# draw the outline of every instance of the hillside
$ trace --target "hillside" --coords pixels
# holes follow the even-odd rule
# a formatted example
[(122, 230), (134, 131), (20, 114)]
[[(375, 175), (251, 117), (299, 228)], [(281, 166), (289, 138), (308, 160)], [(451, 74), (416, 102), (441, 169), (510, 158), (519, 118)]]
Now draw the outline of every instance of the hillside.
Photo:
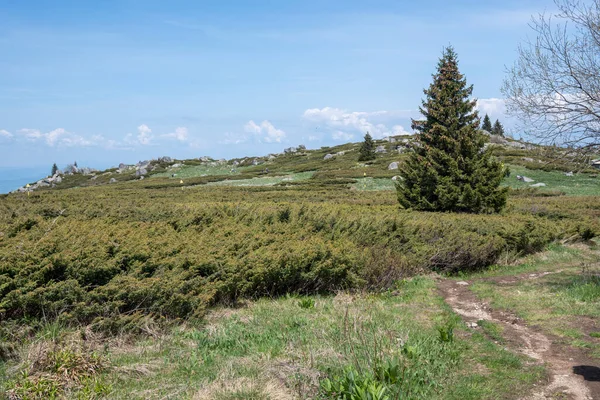
[[(600, 257), (594, 237), (600, 232), (599, 171), (579, 166), (559, 157), (560, 150), (492, 137), (494, 154), (512, 169), (504, 183), (512, 188), (505, 212), (487, 215), (402, 211), (396, 200), (393, 163), (403, 161), (406, 136), (378, 142), (377, 159), (367, 163), (357, 163), (359, 142), (315, 150), (289, 149), (280, 154), (229, 160), (163, 158), (101, 171), (78, 170), (32, 188), (0, 196), (0, 389), (9, 398), (128, 398), (266, 399), (331, 398), (352, 384), (399, 398), (479, 399), (522, 398), (521, 394), (570, 395), (570, 391), (551, 386), (564, 371), (554, 364), (560, 362), (513, 332), (536, 334), (552, 348), (577, 354), (576, 361), (597, 363), (600, 347), (598, 316), (600, 296), (597, 268)], [(505, 312), (474, 314), (469, 304)], [(456, 301), (455, 290), (465, 299), (474, 296), (467, 305)]]

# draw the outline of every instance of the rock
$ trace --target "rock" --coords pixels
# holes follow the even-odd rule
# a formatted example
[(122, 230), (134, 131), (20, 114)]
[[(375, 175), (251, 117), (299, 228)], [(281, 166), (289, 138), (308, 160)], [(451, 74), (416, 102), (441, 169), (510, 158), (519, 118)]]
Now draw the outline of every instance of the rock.
[(534, 180), (528, 177), (524, 176), (517, 175), (516, 178), (518, 180), (523, 182), (528, 183), (534, 182)]
[(95, 175), (91, 177), (90, 180), (95, 181), (98, 177), (99, 176)]
[(268, 160), (271, 161), (276, 159), (276, 156), (274, 155), (269, 155)]
[(492, 135), (491, 132), (488, 131), (483, 129), (481, 129), (480, 128), (479, 133), (483, 134), (487, 136), (491, 136)]
[(262, 162), (258, 159), (254, 159), (252, 162), (252, 164), (253, 166), (260, 165)]
[(239, 164), (239, 162), (238, 161), (234, 161), (232, 165), (234, 166), (238, 166)]
[(531, 187), (544, 187), (547, 185), (544, 183), (537, 183), (535, 184), (529, 186)]
[(119, 170), (123, 170), (127, 169), (127, 165), (123, 163), (120, 163), (118, 167)]
[(53, 183), (57, 184), (61, 183), (63, 179), (62, 178), (61, 176), (57, 176), (53, 179)]
[(207, 162), (211, 161), (211, 158), (207, 156), (202, 156), (204, 157), (201, 157), (200, 156), (199, 161), (203, 162)]
[(115, 178), (111, 178), (109, 181), (109, 184), (116, 183), (117, 183), (117, 180)]
[(329, 160), (334, 158), (334, 155), (332, 154), (327, 154), (324, 156), (324, 160)]
[(393, 181), (397, 181), (399, 178), (399, 176), (394, 176), (391, 178)]
[(297, 152), (299, 150), (295, 147), (292, 147), (284, 149), (284, 153), (287, 154), (292, 154)]
[(522, 160), (528, 162), (534, 162), (534, 159), (527, 157), (522, 157)]
[(334, 155), (338, 156), (342, 156), (345, 155), (345, 152), (343, 151), (339, 151), (341, 152), (338, 152)]
[(478, 324), (475, 322), (470, 322), (466, 324), (471, 328), (474, 329), (478, 327)]
[(375, 151), (377, 153), (386, 153), (387, 151), (385, 147), (386, 146), (380, 145), (379, 147), (378, 145)]
[(178, 163), (171, 165), (170, 169), (171, 168), (178, 168), (182, 167), (182, 164)]
[(569, 177), (573, 177), (574, 175), (574, 173), (572, 172), (567, 172), (566, 171), (565, 176)]
[(171, 157), (165, 156), (163, 157), (158, 158), (158, 161), (162, 163), (171, 163), (172, 161)]
[(455, 283), (458, 285), (463, 286), (468, 286), (469, 284), (469, 283), (464, 281), (460, 281)]
[(139, 177), (139, 180), (143, 180), (145, 178), (143, 175)]
[(138, 168), (140, 169), (136, 170), (136, 175), (137, 177), (147, 175), (148, 172), (147, 172), (146, 168)]
[(398, 162), (393, 162), (389, 164), (388, 169), (389, 170), (397, 170), (398, 168)]
[(391, 143), (395, 143), (396, 142), (396, 138), (392, 137), (388, 137), (388, 141)]

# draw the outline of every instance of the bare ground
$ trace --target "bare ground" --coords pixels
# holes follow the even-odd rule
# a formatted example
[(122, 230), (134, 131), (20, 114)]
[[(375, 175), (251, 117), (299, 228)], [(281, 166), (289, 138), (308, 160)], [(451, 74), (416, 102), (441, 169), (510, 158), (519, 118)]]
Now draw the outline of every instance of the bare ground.
[[(598, 365), (598, 360), (594, 360), (589, 357), (580, 349), (561, 344), (558, 339), (542, 332), (541, 330), (527, 325), (524, 321), (508, 311), (494, 310), (490, 308), (488, 304), (480, 300), (469, 288), (470, 282), (445, 279), (438, 282), (438, 290), (450, 307), (465, 320), (468, 326), (478, 330), (477, 321), (482, 320), (487, 321), (500, 325), (503, 329), (503, 337), (508, 348), (513, 351), (517, 351), (531, 358), (535, 362), (545, 365), (549, 373), (549, 380), (538, 383), (538, 388), (521, 399), (525, 400), (558, 399), (581, 400), (600, 400), (600, 369)], [(509, 278), (513, 282), (520, 279), (534, 279), (550, 273), (526, 274), (516, 276)], [(498, 284), (506, 284), (507, 278), (496, 278)]]

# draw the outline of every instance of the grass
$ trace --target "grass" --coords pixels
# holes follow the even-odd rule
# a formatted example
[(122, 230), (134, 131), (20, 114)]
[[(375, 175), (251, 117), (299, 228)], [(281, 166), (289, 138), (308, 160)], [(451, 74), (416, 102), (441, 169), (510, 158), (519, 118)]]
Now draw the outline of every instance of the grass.
[[(157, 399), (172, 396), (184, 399), (287, 399), (319, 398), (325, 394), (321, 386), (325, 379), (335, 380), (351, 368), (360, 377), (371, 376), (378, 365), (397, 365), (404, 378), (399, 382), (381, 384), (398, 399), (483, 399), (514, 398), (515, 393), (523, 393), (544, 375), (542, 367), (530, 365), (525, 358), (508, 352), (483, 335), (466, 329), (435, 292), (435, 283), (431, 278), (421, 277), (400, 282), (394, 290), (379, 295), (342, 293), (335, 296), (298, 297), (292, 296), (248, 302), (236, 308), (217, 308), (210, 312), (202, 326), (182, 324), (157, 337), (130, 342), (113, 342), (104, 348), (102, 355), (110, 367), (93, 374), (94, 386), (84, 385), (67, 393), (74, 398), (87, 389), (102, 392), (94, 398), (129, 399)], [(453, 340), (440, 340), (440, 327), (454, 326)], [(0, 383), (6, 388), (14, 383), (19, 373), (11, 372), (8, 382)], [(299, 302), (312, 303), (311, 307), (299, 306)]]
[[(576, 174), (573, 176), (566, 176), (564, 172), (555, 171), (532, 170), (521, 166), (511, 165), (511, 176), (505, 179), (504, 184), (514, 188), (525, 188), (537, 183), (544, 183), (547, 185), (538, 189), (543, 192), (548, 191), (559, 191), (571, 196), (596, 196), (600, 194), (600, 178), (590, 174), (584, 173)], [(535, 180), (535, 182), (527, 183), (515, 179), (517, 175), (526, 176)]]
[[(232, 176), (239, 175), (246, 167), (235, 167), (225, 164), (224, 165), (220, 164), (212, 166), (209, 163), (201, 165), (184, 165), (178, 168), (171, 168), (167, 171), (152, 175), (153, 178), (162, 178), (185, 179), (207, 176), (217, 175)], [(177, 176), (172, 177), (173, 173)]]
[(594, 322), (600, 318), (600, 269), (598, 265), (600, 257), (597, 250), (591, 250), (584, 247), (574, 248), (559, 246), (553, 246), (546, 252), (528, 257), (524, 262), (514, 267), (504, 267), (475, 275), (484, 280), (477, 280), (470, 288), (481, 298), (491, 301), (492, 307), (511, 310), (528, 323), (537, 326), (575, 346), (588, 348), (596, 357), (600, 357), (600, 343), (593, 334), (598, 328)]
[(281, 176), (272, 176), (256, 177), (251, 179), (233, 180), (226, 180), (208, 183), (207, 186), (272, 186), (278, 184), (282, 184), (307, 180), (313, 176), (314, 172), (308, 172), (298, 173)]

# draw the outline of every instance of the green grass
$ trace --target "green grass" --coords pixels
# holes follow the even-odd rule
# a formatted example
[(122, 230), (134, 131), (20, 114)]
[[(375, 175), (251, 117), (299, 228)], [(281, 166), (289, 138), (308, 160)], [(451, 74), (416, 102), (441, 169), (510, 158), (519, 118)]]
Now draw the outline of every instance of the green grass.
[(308, 172), (298, 173), (281, 176), (272, 176), (256, 177), (251, 179), (233, 180), (224, 180), (216, 182), (211, 182), (206, 185), (210, 186), (272, 186), (278, 184), (284, 184), (288, 182), (297, 182), (307, 180), (313, 176), (314, 172)]
[[(523, 167), (515, 165), (510, 165), (511, 175), (504, 180), (504, 184), (513, 188), (525, 188), (537, 183), (545, 183), (547, 186), (539, 188), (540, 191), (559, 191), (571, 196), (595, 196), (600, 195), (600, 178), (585, 173), (577, 174), (571, 177), (565, 176), (565, 173), (560, 171), (553, 171), (533, 170)], [(526, 176), (535, 180), (535, 182), (527, 183), (515, 179), (517, 175)]]
[(173, 173), (177, 175), (172, 179), (186, 179), (206, 176), (219, 175), (232, 176), (239, 175), (246, 167), (234, 167), (226, 164), (224, 165), (209, 166), (207, 163), (202, 165), (196, 165), (190, 166), (184, 165), (178, 168), (170, 168), (168, 171), (152, 175), (153, 178), (171, 178)]
[[(111, 367), (94, 376), (96, 390), (108, 393), (96, 398), (127, 399), (159, 399), (170, 395), (178, 398), (237, 399), (307, 398), (321, 394), (320, 384), (327, 378), (334, 379), (350, 367), (361, 377), (371, 376), (377, 365), (395, 363), (402, 372), (403, 379), (395, 383), (385, 383), (386, 390), (402, 399), (481, 399), (514, 398), (516, 393), (525, 393), (532, 384), (543, 376), (543, 368), (529, 364), (525, 358), (508, 352), (484, 335), (467, 330), (436, 293), (434, 281), (428, 277), (401, 281), (394, 291), (377, 295), (340, 293), (336, 296), (303, 297), (311, 299), (312, 307), (299, 307), (297, 297), (291, 296), (271, 300), (265, 299), (247, 303), (237, 308), (217, 308), (210, 313), (203, 326), (181, 325), (156, 338), (140, 340), (134, 343), (118, 342), (105, 346), (103, 354)], [(440, 341), (440, 327), (454, 326), (454, 340)], [(8, 384), (18, 377), (18, 372), (12, 371)], [(78, 391), (69, 394), (76, 397)]]
[(373, 178), (367, 177), (358, 179), (356, 183), (350, 186), (354, 189), (362, 191), (378, 191), (395, 190), (395, 182), (390, 178)]
[[(590, 339), (592, 326), (580, 323), (578, 319), (598, 320), (600, 316), (600, 270), (597, 266), (600, 256), (597, 251), (554, 246), (549, 251), (528, 257), (525, 262), (515, 267), (505, 267), (470, 276), (482, 278), (494, 278), (494, 280), (479, 280), (469, 287), (481, 298), (491, 301), (492, 307), (511, 310), (529, 323), (540, 327), (546, 331), (560, 337), (575, 346), (589, 348), (595, 356), (600, 357), (600, 342)], [(593, 265), (591, 269), (583, 269), (581, 265)]]

